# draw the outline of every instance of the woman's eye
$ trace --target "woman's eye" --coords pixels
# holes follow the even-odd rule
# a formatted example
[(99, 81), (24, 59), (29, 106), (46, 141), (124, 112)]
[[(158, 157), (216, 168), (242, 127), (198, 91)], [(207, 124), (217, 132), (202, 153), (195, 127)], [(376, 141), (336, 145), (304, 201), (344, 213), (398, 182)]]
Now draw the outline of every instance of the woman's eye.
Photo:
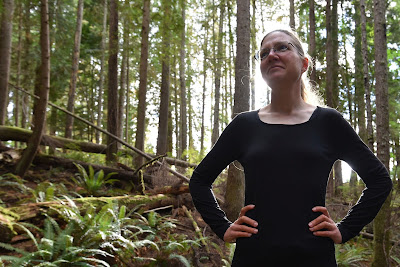
[(260, 58), (263, 59), (267, 56), (267, 53), (266, 52), (262, 52), (261, 54), (260, 52)]
[(282, 52), (283, 52), (287, 50), (288, 50), (288, 46), (283, 44), (281, 45), (279, 45), (277, 51)]

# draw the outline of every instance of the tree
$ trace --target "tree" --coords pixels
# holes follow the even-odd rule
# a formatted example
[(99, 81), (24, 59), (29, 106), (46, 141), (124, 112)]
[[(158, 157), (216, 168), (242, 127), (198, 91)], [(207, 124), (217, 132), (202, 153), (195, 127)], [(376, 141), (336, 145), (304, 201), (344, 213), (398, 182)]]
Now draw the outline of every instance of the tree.
[(186, 21), (186, 0), (181, 0), (182, 18), (183, 25), (182, 26), (180, 54), (179, 76), (180, 84), (180, 143), (179, 147), (180, 153), (179, 153), (182, 159), (186, 160), (188, 158), (184, 154), (185, 150), (187, 150), (187, 98), (186, 91), (185, 64), (185, 60), (186, 52), (185, 48), (186, 40), (186, 33), (185, 29)]
[[(309, 0), (309, 49), (309, 53), (312, 59), (315, 59), (316, 47), (316, 42), (315, 33), (316, 29), (315, 20), (315, 15), (314, 0)], [(316, 83), (317, 78), (316, 73), (315, 66), (314, 63), (311, 67), (310, 74), (310, 79), (313, 84)]]
[[(374, 140), (372, 122), (372, 113), (370, 95), (370, 90), (368, 62), (368, 45), (367, 40), (366, 21), (365, 4), (365, 0), (360, 0), (361, 28), (361, 41), (363, 65), (363, 82), (365, 93), (365, 98), (367, 115), (367, 119), (366, 140), (364, 140), (367, 144), (371, 151), (374, 151)], [(363, 128), (363, 126), (362, 124), (360, 127), (360, 133)]]
[[(144, 151), (145, 133), (145, 125), (146, 103), (147, 81), (148, 55), (149, 44), (148, 41), (149, 35), (150, 13), (150, 0), (143, 0), (143, 20), (142, 18), (141, 46), (140, 67), (139, 74), (138, 106), (137, 117), (137, 125), (135, 147), (140, 150)], [(143, 163), (143, 158), (137, 155), (136, 160), (136, 166), (141, 166)]]
[(217, 140), (219, 135), (220, 113), (221, 78), (222, 68), (222, 63), (221, 65), (222, 60), (223, 42), (222, 43), (223, 37), (223, 25), (225, 5), (224, 0), (221, 0), (220, 5), (220, 15), (218, 37), (217, 51), (216, 58), (216, 62), (215, 69), (216, 67), (215, 76), (215, 82), (214, 99), (213, 122), (213, 126), (211, 142), (213, 146)]
[[(79, 67), (80, 48), (82, 31), (83, 7), (84, 5), (83, 0), (79, 0), (78, 3), (77, 9), (76, 28), (74, 42), (74, 46), (72, 60), (72, 67), (70, 85), (68, 96), (67, 110), (73, 113), (74, 112), (75, 96), (77, 79)], [(65, 138), (72, 138), (72, 131), (74, 118), (67, 115), (66, 119), (65, 134)]]
[[(108, 77), (107, 118), (107, 131), (117, 136), (118, 134), (118, 5), (117, 0), (110, 0), (109, 33), (109, 48), (108, 71)], [(106, 157), (107, 161), (112, 162), (116, 161), (116, 155), (118, 148), (117, 141), (107, 135), (107, 146)]]
[[(105, 61), (106, 41), (107, 19), (108, 8), (107, 7), (108, 0), (104, 0), (103, 9), (103, 25), (102, 30), (101, 49), (100, 71), (99, 75), (100, 77), (98, 93), (97, 120), (97, 126), (101, 127), (102, 123), (103, 98), (104, 84), (104, 65)], [(100, 143), (100, 132), (96, 130), (95, 138), (96, 136), (96, 143)]]
[[(238, 113), (249, 110), (249, 88), (250, 66), (249, 62), (250, 54), (250, 0), (244, 0), (242, 1), (237, 1), (237, 31), (236, 52), (237, 50), (235, 65), (235, 87), (233, 113), (232, 116), (236, 116)], [(238, 168), (239, 163), (232, 163), (229, 165), (225, 199), (225, 203), (229, 203), (229, 205), (225, 205), (225, 209), (228, 219), (235, 221), (244, 202), (244, 172)]]
[(47, 104), (50, 86), (50, 46), (49, 29), (48, 6), (47, 0), (41, 0), (41, 8), (40, 6), (41, 14), (40, 41), (41, 57), (41, 63), (38, 69), (38, 73), (35, 86), (35, 93), (40, 99), (35, 99), (34, 106), (33, 125), (32, 134), (28, 142), (28, 145), (16, 166), (15, 173), (20, 176), (23, 177), (31, 164), (39, 146), (45, 125)]
[(161, 57), (162, 65), (162, 74), (160, 102), (159, 113), (159, 122), (156, 153), (159, 155), (164, 155), (167, 151), (168, 126), (169, 106), (169, 99), (170, 95), (169, 91), (170, 87), (170, 59), (169, 55), (170, 51), (170, 29), (169, 31), (170, 23), (170, 18), (171, 14), (170, 9), (171, 1), (163, 0), (162, 3), (162, 9), (164, 12), (163, 24), (161, 29), (162, 33), (162, 53)]
[(290, 4), (290, 20), (289, 25), (291, 29), (295, 30), (295, 15), (294, 0), (289, 0)]
[[(377, 156), (389, 171), (390, 150), (389, 152), (389, 142), (390, 138), (389, 125), (389, 110), (388, 87), (388, 73), (387, 50), (386, 27), (386, 1), (374, 0), (374, 35), (375, 57), (375, 74), (376, 108), (377, 150)], [(390, 213), (391, 193), (386, 200), (374, 221), (374, 250), (372, 267), (381, 267), (390, 266), (389, 247), (390, 249)]]
[(4, 125), (6, 120), (8, 101), (8, 86), (10, 70), (11, 52), (11, 45), (12, 41), (11, 37), (12, 33), (12, 21), (14, 9), (14, 0), (3, 0), (3, 8), (1, 16), (0, 35), (0, 59), (1, 57), (0, 66), (0, 125)]

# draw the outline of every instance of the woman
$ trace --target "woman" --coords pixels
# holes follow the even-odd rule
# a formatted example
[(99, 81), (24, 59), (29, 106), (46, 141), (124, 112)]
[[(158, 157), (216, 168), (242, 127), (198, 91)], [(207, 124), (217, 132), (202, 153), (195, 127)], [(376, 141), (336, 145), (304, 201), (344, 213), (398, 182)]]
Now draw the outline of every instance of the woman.
[[(225, 241), (237, 243), (232, 266), (291, 266), (324, 267), (336, 266), (334, 243), (344, 243), (359, 233), (364, 226), (374, 218), (391, 190), (392, 183), (387, 171), (383, 165), (360, 139), (353, 129), (336, 110), (312, 105), (306, 102), (305, 84), (302, 80), (302, 76), (308, 69), (309, 61), (304, 52), (300, 41), (291, 31), (277, 30), (266, 35), (261, 43), (259, 57), (262, 76), (271, 89), (271, 103), (257, 111), (244, 112), (236, 116), (226, 128), (212, 149), (195, 170), (190, 182), (190, 189), (194, 203), (204, 219), (216, 234)], [(358, 202), (341, 222), (335, 224), (324, 206), (327, 181), (334, 162), (339, 159), (346, 161), (360, 176), (367, 186)], [(233, 160), (238, 160), (244, 168), (245, 176), (245, 205), (236, 221), (232, 223), (228, 220), (216, 201), (211, 189), (212, 183), (223, 169)]]

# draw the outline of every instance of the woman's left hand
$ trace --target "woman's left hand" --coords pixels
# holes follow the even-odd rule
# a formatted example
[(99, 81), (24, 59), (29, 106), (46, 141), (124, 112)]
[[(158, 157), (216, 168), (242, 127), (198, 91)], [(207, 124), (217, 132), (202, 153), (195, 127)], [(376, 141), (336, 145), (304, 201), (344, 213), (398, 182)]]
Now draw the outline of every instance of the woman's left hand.
[(328, 237), (332, 239), (334, 243), (338, 244), (342, 242), (342, 236), (338, 228), (335, 223), (331, 218), (326, 207), (318, 206), (317, 206), (312, 209), (315, 212), (321, 212), (322, 214), (308, 224), (309, 226), (310, 231), (312, 231), (314, 235), (324, 237)]

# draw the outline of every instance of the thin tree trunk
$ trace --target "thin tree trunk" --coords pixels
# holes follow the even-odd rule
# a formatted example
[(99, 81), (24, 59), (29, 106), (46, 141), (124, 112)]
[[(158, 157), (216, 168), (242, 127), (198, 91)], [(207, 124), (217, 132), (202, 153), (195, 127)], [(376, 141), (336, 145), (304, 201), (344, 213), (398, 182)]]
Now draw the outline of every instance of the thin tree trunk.
[[(16, 84), (19, 88), (21, 84), (21, 66), (22, 44), (22, 31), (23, 19), (23, 15), (22, 2), (18, 3), (18, 34), (17, 55), (17, 67), (16, 80)], [(15, 91), (14, 96), (15, 96), (14, 105), (14, 125), (18, 127), (20, 122), (19, 118), (20, 110), (20, 93), (17, 91)], [(15, 143), (15, 147), (19, 147), (17, 143)]]
[[(77, 13), (76, 26), (74, 42), (74, 47), (72, 61), (72, 67), (70, 85), (68, 96), (67, 110), (73, 113), (74, 109), (76, 89), (77, 78), (79, 67), (80, 47), (82, 31), (83, 7), (83, 0), (78, 1)], [(66, 117), (65, 138), (72, 138), (72, 131), (74, 118), (67, 115)]]
[[(22, 85), (28, 90), (30, 90), (31, 84), (31, 63), (29, 59), (30, 57), (30, 48), (32, 43), (32, 39), (30, 27), (31, 27), (30, 14), (31, 4), (30, 0), (26, 1), (24, 16), (24, 25), (25, 29), (24, 44), (24, 53), (23, 76)], [(23, 94), (21, 104), (22, 104), (21, 121), (21, 127), (24, 128), (26, 127), (26, 124), (29, 117), (28, 114), (28, 105), (29, 107), (28, 96), (25, 94)]]
[[(252, 8), (251, 29), (251, 44), (252, 52), (253, 52), (258, 50), (257, 46), (256, 37), (257, 30), (255, 21), (256, 15), (255, 16), (256, 10), (256, 1), (252, 0)], [(251, 90), (251, 102), (250, 109), (253, 110), (255, 109), (255, 81), (256, 65), (256, 61), (254, 57), (251, 57), (251, 86), (250, 84)]]
[[(364, 140), (367, 144), (371, 151), (374, 151), (374, 140), (372, 122), (372, 115), (370, 95), (370, 90), (368, 62), (368, 48), (366, 28), (365, 0), (360, 0), (361, 20), (361, 41), (362, 47), (363, 69), (363, 77), (365, 94), (367, 117), (366, 140)], [(360, 129), (361, 131), (361, 126)]]
[[(309, 42), (309, 51), (310, 57), (314, 59), (316, 54), (316, 41), (315, 34), (316, 30), (315, 19), (315, 13), (314, 0), (309, 0), (309, 7), (310, 5), (309, 14), (309, 23), (310, 27)], [(311, 69), (310, 72), (310, 81), (314, 84), (316, 84), (317, 80), (316, 72), (314, 64), (313, 64)]]
[[(387, 52), (386, 29), (386, 1), (374, 0), (374, 35), (375, 61), (376, 115), (377, 143), (377, 156), (389, 171), (390, 150), (389, 152), (390, 145), (389, 142), (390, 138), (389, 125), (389, 112), (388, 89), (388, 71)], [(390, 260), (389, 251), (390, 245), (391, 197), (391, 193), (386, 200), (374, 221), (374, 249), (372, 267), (381, 267), (390, 266)]]
[(162, 155), (167, 152), (168, 130), (168, 117), (170, 113), (169, 108), (169, 104), (170, 92), (169, 94), (170, 86), (170, 56), (169, 58), (170, 50), (170, 33), (168, 29), (170, 21), (170, 7), (171, 3), (166, 0), (162, 0), (162, 9), (164, 12), (164, 19), (162, 27), (163, 42), (162, 65), (162, 71), (161, 92), (160, 99), (159, 118), (159, 122), (157, 142), (157, 146), (156, 150), (157, 155)]
[[(143, 151), (144, 151), (145, 135), (145, 125), (146, 103), (147, 79), (148, 55), (148, 45), (150, 17), (150, 0), (143, 0), (143, 13), (142, 26), (141, 39), (142, 37), (141, 46), (140, 68), (139, 71), (139, 89), (138, 96), (139, 94), (137, 117), (137, 126), (135, 142), (135, 147)], [(143, 158), (139, 156), (135, 158), (135, 166), (141, 166), (143, 163)]]
[(295, 30), (295, 15), (294, 0), (289, 0), (290, 4), (290, 20), (289, 25), (291, 29)]
[(3, 7), (1, 16), (0, 35), (0, 59), (1, 57), (0, 66), (0, 125), (4, 125), (6, 120), (7, 113), (8, 99), (8, 86), (10, 70), (11, 55), (12, 33), (12, 23), (14, 8), (14, 0), (3, 0)]
[(207, 88), (206, 84), (207, 78), (207, 72), (208, 66), (207, 62), (208, 52), (207, 46), (208, 42), (208, 24), (206, 24), (205, 29), (205, 34), (203, 46), (203, 52), (204, 56), (203, 61), (203, 81), (202, 100), (201, 121), (200, 143), (200, 154), (203, 155), (204, 153), (204, 147), (205, 127), (205, 108), (206, 94)]
[[(237, 43), (237, 54), (235, 64), (235, 88), (233, 112), (232, 116), (236, 116), (238, 113), (249, 110), (249, 82), (250, 67), (249, 63), (250, 53), (250, 0), (244, 0), (240, 1), (237, 1)], [(225, 205), (225, 209), (228, 219), (234, 221), (244, 203), (244, 173), (241, 169), (240, 164), (237, 162), (229, 165), (225, 198), (225, 203), (229, 203), (229, 205)]]
[(365, 105), (364, 96), (365, 94), (363, 69), (364, 61), (363, 63), (362, 44), (361, 23), (360, 10), (360, 6), (355, 4), (355, 27), (356, 25), (355, 32), (355, 101), (357, 108), (356, 116), (358, 121), (359, 134), (361, 138), (364, 142), (367, 142), (366, 128), (365, 123)]
[[(125, 97), (127, 90), (126, 86), (127, 88), (126, 79), (127, 71), (126, 67), (128, 58), (127, 57), (128, 51), (127, 40), (129, 37), (128, 27), (127, 22), (127, 18), (124, 18), (123, 27), (123, 43), (122, 60), (120, 76), (120, 86), (118, 100), (118, 135), (122, 140), (123, 138), (123, 127), (125, 120), (124, 121), (125, 105)], [(122, 144), (118, 143), (118, 148), (120, 148)]]
[[(118, 68), (118, 4), (117, 0), (110, 0), (110, 13), (109, 20), (110, 18), (109, 39), (109, 49), (108, 72), (108, 77), (107, 120), (107, 131), (117, 136), (118, 136)], [(116, 155), (118, 148), (116, 140), (108, 136), (107, 139), (107, 145), (106, 160), (109, 162), (115, 162), (117, 158), (116, 159)]]
[[(101, 58), (100, 75), (99, 73), (100, 79), (98, 92), (97, 111), (97, 126), (102, 127), (103, 109), (103, 102), (104, 80), (104, 69), (106, 45), (107, 18), (108, 8), (107, 6), (108, 0), (104, 0), (103, 9), (103, 25), (102, 30), (101, 51)], [(96, 131), (95, 137), (96, 139), (96, 143), (100, 143), (100, 132)]]
[(214, 145), (219, 136), (220, 112), (221, 80), (222, 54), (223, 46), (222, 42), (224, 14), (225, 6), (225, 1), (221, 0), (220, 5), (220, 17), (219, 24), (218, 39), (216, 59), (215, 83), (214, 96), (213, 122), (213, 127), (211, 141), (212, 145)]
[(50, 52), (49, 29), (48, 6), (47, 0), (41, 0), (41, 21), (40, 36), (41, 58), (41, 64), (39, 70), (39, 75), (37, 76), (36, 89), (36, 93), (39, 97), (38, 101), (35, 98), (34, 109), (34, 117), (33, 124), (34, 122), (33, 132), (28, 144), (27, 148), (24, 152), (19, 162), (17, 163), (15, 173), (21, 177), (23, 177), (31, 164), (39, 146), (45, 125), (47, 104), (50, 85)]
[[(181, 37), (180, 58), (180, 78), (179, 76), (180, 84), (180, 126), (181, 124), (180, 131), (180, 147), (179, 145), (180, 153), (180, 157), (183, 161), (187, 159), (185, 152), (187, 149), (187, 100), (186, 89), (185, 66), (185, 61), (186, 53), (185, 49), (186, 41), (186, 33), (185, 29), (186, 23), (186, 0), (181, 0), (182, 16), (182, 23), (183, 21)], [(185, 173), (185, 170), (181, 170), (182, 173)]]

